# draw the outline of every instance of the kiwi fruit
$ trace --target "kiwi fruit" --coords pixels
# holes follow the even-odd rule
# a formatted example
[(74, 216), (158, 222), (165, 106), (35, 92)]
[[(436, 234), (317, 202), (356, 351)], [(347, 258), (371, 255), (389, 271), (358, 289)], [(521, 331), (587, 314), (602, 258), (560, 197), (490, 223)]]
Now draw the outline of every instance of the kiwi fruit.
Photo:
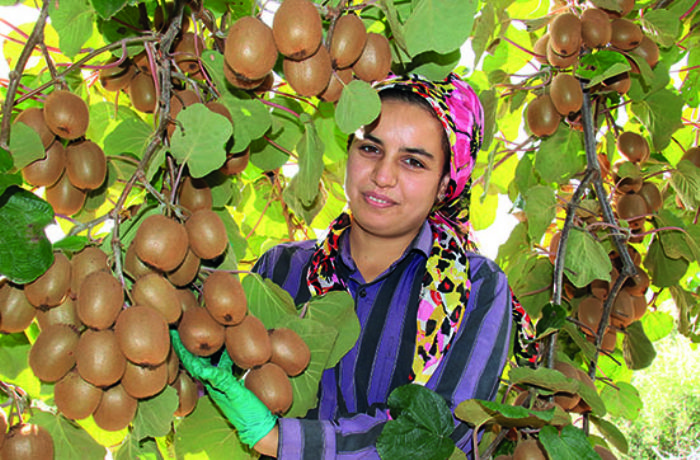
[(647, 213), (649, 214), (657, 212), (660, 210), (663, 204), (663, 199), (660, 191), (656, 184), (649, 182), (645, 181), (640, 189), (638, 193), (643, 198), (647, 205)]
[(166, 368), (168, 373), (167, 384), (172, 385), (176, 379), (179, 373), (180, 367), (180, 360), (171, 343), (171, 348), (165, 363)]
[(239, 79), (249, 81), (262, 80), (272, 69), (277, 59), (278, 53), (273, 35), (272, 29), (258, 18), (251, 16), (244, 16), (235, 21), (228, 31), (225, 43), (224, 52), (225, 62)]
[(579, 53), (582, 38), (581, 31), (582, 30), (581, 21), (574, 13), (560, 13), (551, 21), (548, 32), (550, 36), (549, 45), (555, 53), (561, 56), (571, 56)]
[(59, 411), (66, 417), (73, 420), (80, 420), (88, 417), (95, 411), (102, 397), (103, 390), (84, 380), (75, 369), (65, 375), (62, 379), (58, 381), (54, 387), (54, 403)]
[(526, 109), (526, 119), (528, 127), (534, 136), (541, 137), (551, 136), (558, 128), (562, 117), (555, 107), (549, 94), (544, 94), (537, 97), (529, 103)]
[(134, 66), (138, 73), (143, 73), (148, 75), (152, 75), (151, 68), (147, 53), (145, 49), (133, 57), (132, 61)]
[(72, 298), (67, 297), (64, 302), (57, 306), (47, 310), (36, 310), (36, 317), (40, 330), (43, 330), (53, 325), (61, 324), (69, 326), (78, 331), (82, 330), (84, 326), (80, 320), (77, 313), (76, 303)]
[(628, 71), (623, 73), (609, 78), (603, 81), (603, 88), (607, 91), (614, 91), (621, 95), (626, 94), (631, 87), (631, 79)]
[(180, 317), (182, 312), (175, 288), (163, 275), (156, 273), (151, 273), (138, 278), (133, 285), (131, 290), (131, 294), (134, 304), (146, 306), (150, 307), (159, 312), (169, 324), (175, 323)]
[(0, 333), (9, 334), (23, 331), (31, 324), (35, 317), (37, 310), (27, 299), (22, 288), (14, 285), (8, 282), (4, 282), (0, 287)]
[(363, 22), (358, 16), (352, 13), (343, 15), (336, 21), (330, 45), (330, 54), (333, 67), (337, 69), (344, 69), (353, 65), (361, 55), (367, 40), (367, 32)]
[(61, 142), (53, 142), (46, 150), (45, 157), (34, 161), (24, 167), (21, 171), (24, 181), (35, 187), (50, 186), (56, 183), (63, 173), (66, 162), (65, 148)]
[(638, 265), (635, 267), (637, 272), (635, 275), (631, 276), (625, 281), (624, 288), (631, 296), (643, 296), (649, 288), (650, 284), (650, 279), (647, 273)]
[(589, 289), (592, 295), (597, 298), (604, 301), (607, 297), (610, 289), (610, 283), (611, 282), (599, 279), (594, 279), (589, 285)]
[(611, 21), (612, 33), (610, 43), (613, 47), (623, 50), (628, 51), (639, 46), (644, 35), (640, 27), (631, 20), (623, 18), (616, 18)]
[(97, 271), (109, 271), (109, 266), (108, 257), (106, 253), (98, 247), (94, 246), (87, 246), (79, 252), (74, 255), (71, 260), (71, 292), (74, 297), (79, 296), (80, 290), (80, 286), (85, 277)]
[(635, 0), (615, 0), (612, 4), (616, 4), (617, 8), (613, 9), (607, 8), (603, 10), (612, 18), (618, 18), (626, 16), (634, 9), (635, 4)]
[(242, 369), (249, 369), (263, 364), (270, 360), (272, 353), (271, 343), (268, 334), (267, 330), (262, 322), (256, 317), (249, 314), (238, 324), (234, 326), (229, 326), (225, 328), (225, 345), (228, 353), (235, 364)]
[(78, 333), (69, 326), (65, 325), (55, 325), (41, 331), (30, 350), (28, 359), (29, 365), (36, 377), (45, 382), (55, 382), (61, 379), (67, 372), (73, 368), (76, 362), (76, 351), (79, 339)]
[(269, 331), (269, 335), (272, 352), (270, 361), (281, 366), (288, 376), (293, 377), (298, 375), (305, 370), (310, 361), (311, 355), (309, 347), (306, 343), (294, 330), (287, 328), (277, 328)]
[(582, 325), (582, 331), (587, 335), (594, 335), (596, 334), (603, 315), (603, 302), (599, 299), (593, 296), (585, 296), (578, 305), (577, 316), (578, 320)]
[(54, 442), (49, 432), (43, 427), (39, 425), (31, 423), (20, 423), (11, 427), (6, 435), (0, 451), (0, 457), (4, 460), (54, 460)]
[(188, 251), (182, 264), (173, 271), (166, 273), (167, 280), (175, 286), (179, 287), (183, 287), (191, 283), (196, 277), (199, 272), (199, 270), (201, 259), (190, 249)]
[(651, 68), (654, 68), (658, 62), (659, 58), (659, 49), (657, 44), (647, 36), (643, 35), (641, 40), (638, 46), (630, 50), (630, 54), (632, 54), (641, 57), (648, 63)]
[(161, 392), (166, 386), (168, 382), (168, 369), (165, 362), (157, 366), (142, 366), (127, 362), (125, 371), (120, 382), (126, 392), (131, 396), (137, 399), (144, 399), (155, 395)]
[(51, 265), (43, 274), (33, 281), (25, 285), (24, 289), (24, 293), (30, 303), (36, 307), (42, 309), (53, 307), (58, 305), (63, 302), (67, 294), (71, 284), (71, 264), (67, 257), (61, 252), (55, 252), (53, 261)]
[(583, 92), (578, 79), (569, 74), (561, 73), (554, 77), (550, 85), (550, 95), (552, 102), (557, 110), (562, 116), (566, 116), (572, 113), (578, 112), (581, 108), (583, 101)]
[(618, 152), (626, 159), (634, 163), (644, 162), (648, 159), (650, 152), (649, 145), (644, 137), (631, 131), (625, 131), (618, 136), (616, 143)]
[(124, 59), (121, 63), (117, 64), (118, 60), (116, 57), (112, 57), (104, 67), (99, 70), (98, 78), (103, 88), (108, 91), (114, 92), (122, 90), (126, 88), (136, 72), (136, 68), (132, 64), (130, 59)]
[(201, 307), (196, 307), (185, 310), (178, 325), (178, 332), (185, 348), (197, 356), (209, 356), (221, 349), (224, 345), (225, 339), (225, 335), (224, 326), (215, 320), (205, 308)]
[(575, 53), (570, 56), (561, 56), (555, 52), (551, 45), (551, 39), (547, 46), (546, 53), (547, 60), (549, 64), (558, 69), (564, 69), (570, 67), (578, 62), (578, 54)]
[(278, 415), (282, 415), (290, 408), (293, 401), (293, 394), (291, 382), (282, 368), (276, 364), (269, 362), (259, 367), (254, 368), (249, 371), (244, 381), (245, 387), (255, 394), (272, 413)]
[(513, 460), (547, 460), (547, 456), (544, 449), (538, 440), (531, 438), (529, 439), (519, 441), (516, 445), (512, 456)]
[(383, 35), (373, 32), (367, 33), (367, 39), (361, 55), (352, 66), (353, 73), (360, 79), (366, 82), (370, 82), (382, 80), (386, 77), (391, 69), (392, 58), (390, 44), (387, 38)]
[(46, 123), (43, 110), (40, 108), (34, 107), (30, 107), (20, 112), (13, 123), (23, 123), (33, 129), (38, 134), (45, 149), (47, 149), (54, 143), (56, 136)]
[(133, 363), (148, 366), (156, 366), (166, 361), (171, 347), (168, 325), (163, 315), (151, 307), (139, 305), (134, 305), (121, 311), (114, 327), (115, 334), (120, 348), (128, 360)]
[(540, 63), (545, 65), (548, 64), (547, 53), (548, 46), (549, 40), (549, 34), (545, 33), (539, 38), (538, 38), (533, 47), (533, 51), (535, 59)]
[(549, 243), (549, 252), (548, 257), (553, 266), (555, 263), (560, 241), (562, 233), (562, 230), (557, 230), (552, 236)]
[(276, 47), (279, 53), (290, 59), (297, 60), (303, 60), (315, 54), (320, 47), (323, 34), (321, 18), (315, 4), (309, 0), (283, 0), (273, 17), (272, 31)]
[(191, 413), (196, 406), (199, 397), (197, 385), (187, 373), (183, 371), (180, 371), (176, 379), (172, 384), (176, 391), (179, 399), (178, 406), (174, 413), (175, 416), (184, 417)]
[(247, 148), (241, 152), (234, 153), (232, 154), (228, 154), (225, 162), (219, 170), (223, 174), (229, 176), (242, 173), (246, 168), (249, 162), (250, 152), (249, 148)]
[(597, 8), (586, 8), (581, 15), (581, 34), (584, 45), (589, 48), (601, 48), (605, 46), (610, 42), (612, 34), (612, 28), (610, 19), (606, 12)]
[(138, 405), (138, 400), (129, 395), (120, 383), (104, 391), (104, 392), (97, 408), (93, 414), (93, 418), (96, 424), (101, 428), (108, 431), (118, 431), (127, 427), (133, 421)]
[(213, 201), (211, 189), (205, 180), (201, 178), (193, 178), (187, 175), (181, 182), (178, 193), (179, 205), (192, 212), (202, 209), (211, 209)]
[(126, 366), (126, 359), (119, 346), (116, 335), (112, 329), (98, 330), (87, 329), (81, 335), (75, 353), (77, 371), (84, 380), (100, 388), (106, 388), (118, 382), (123, 376)]
[(124, 270), (133, 280), (137, 280), (140, 277), (150, 273), (159, 273), (159, 271), (143, 262), (136, 254), (136, 246), (132, 242), (127, 249), (124, 259)]
[(327, 102), (335, 102), (339, 100), (345, 86), (351, 82), (353, 78), (353, 74), (351, 69), (347, 68), (348, 69), (337, 70), (333, 72), (330, 78), (329, 83), (325, 90), (319, 94), (319, 98)]
[(320, 47), (315, 54), (303, 60), (297, 61), (286, 57), (283, 62), (283, 72), (288, 83), (297, 94), (304, 97), (309, 97), (318, 95), (328, 86), (332, 70), (330, 55), (325, 47)]
[(176, 64), (182, 72), (194, 79), (202, 79), (203, 77), (199, 61), (199, 57), (206, 48), (203, 39), (199, 36), (191, 32), (184, 32), (174, 48), (174, 56)]
[(197, 257), (207, 260), (213, 259), (224, 253), (228, 245), (228, 238), (226, 228), (221, 218), (215, 211), (208, 209), (200, 209), (192, 214), (185, 223), (191, 249)]
[(227, 81), (232, 85), (237, 88), (245, 90), (252, 90), (256, 89), (262, 85), (266, 78), (264, 77), (259, 79), (251, 80), (244, 78), (234, 72), (230, 66), (226, 63), (224, 63), (224, 75)]
[[(613, 163), (613, 179), (616, 186), (616, 194), (625, 193), (635, 193), (639, 192), (643, 184), (643, 179), (641, 175), (641, 170), (638, 164), (630, 162), (626, 160), (621, 160)], [(634, 166), (627, 169), (631, 170), (633, 169), (638, 173), (633, 175), (631, 173), (625, 177), (619, 177), (619, 169), (625, 164)]]
[(144, 262), (162, 271), (171, 271), (178, 267), (185, 258), (189, 245), (187, 232), (184, 226), (177, 221), (159, 214), (154, 214), (145, 218), (141, 223), (132, 242), (135, 246), (136, 255)]
[(43, 111), (46, 124), (53, 133), (62, 138), (69, 140), (73, 140), (85, 135), (89, 122), (89, 112), (88, 107), (83, 99), (67, 90), (55, 90), (48, 95), (45, 101)]
[(86, 276), (80, 286), (80, 295), (77, 299), (77, 313), (82, 323), (91, 328), (100, 330), (110, 328), (116, 320), (124, 304), (125, 297), (123, 288), (119, 280), (110, 273), (106, 271), (97, 271)]
[(625, 220), (634, 220), (643, 216), (647, 213), (647, 208), (646, 203), (642, 197), (635, 193), (629, 193), (621, 196), (617, 199), (616, 206), (618, 217)]
[(45, 193), (46, 200), (52, 207), (55, 213), (60, 215), (71, 216), (79, 212), (82, 208), (85, 202), (86, 196), (86, 192), (74, 186), (70, 181), (67, 174), (64, 172), (59, 180), (54, 184), (46, 188)]
[[(563, 392), (558, 392), (554, 394), (554, 402), (564, 409), (566, 411), (573, 409), (579, 402), (581, 398), (578, 394)], [(578, 370), (572, 365), (566, 362), (560, 361), (554, 362), (553, 368), (561, 373), (566, 377), (571, 379), (578, 380)]]
[(244, 319), (248, 311), (247, 304), (247, 299), (241, 283), (238, 277), (230, 273), (223, 271), (213, 271), (203, 283), (203, 291), (204, 305), (214, 319), (222, 325), (231, 326), (238, 324)]
[(200, 306), (196, 297), (192, 290), (188, 289), (175, 289), (182, 308), (183, 312), (188, 310), (188, 309), (201, 307)]
[(631, 324), (634, 320), (634, 310), (632, 298), (628, 290), (622, 288), (618, 293), (614, 300), (610, 316), (610, 322), (612, 326), (623, 329)]
[(133, 106), (137, 110), (144, 113), (153, 113), (156, 108), (158, 96), (156, 90), (155, 83), (150, 73), (139, 72), (131, 79), (127, 88), (128, 93)]
[(107, 169), (106, 157), (102, 149), (95, 142), (88, 140), (85, 140), (69, 144), (66, 149), (66, 165), (65, 170), (71, 183), (78, 188), (86, 190), (93, 190), (100, 187), (105, 180)]
[(690, 162), (696, 166), (696, 167), (700, 168), (700, 147), (692, 147), (687, 149), (682, 156), (680, 161), (684, 160)]
[(631, 295), (633, 310), (634, 311), (633, 320), (635, 321), (639, 320), (643, 317), (646, 312), (648, 305), (647, 301), (645, 296), (641, 295)]

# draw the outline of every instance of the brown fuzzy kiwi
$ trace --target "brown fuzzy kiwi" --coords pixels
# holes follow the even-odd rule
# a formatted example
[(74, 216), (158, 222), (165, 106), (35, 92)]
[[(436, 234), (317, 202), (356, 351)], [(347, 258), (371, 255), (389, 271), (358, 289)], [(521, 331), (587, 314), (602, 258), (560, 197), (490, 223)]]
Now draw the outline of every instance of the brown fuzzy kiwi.
[(625, 72), (605, 80), (603, 82), (602, 88), (606, 91), (614, 91), (621, 95), (626, 94), (631, 87), (631, 80), (629, 72)]
[(97, 330), (86, 329), (81, 335), (75, 352), (77, 372), (84, 380), (100, 388), (106, 388), (118, 382), (123, 376), (126, 366), (126, 359), (120, 348), (113, 329)]
[(235, 364), (242, 369), (249, 369), (263, 364), (270, 360), (272, 353), (271, 343), (268, 334), (267, 330), (262, 322), (256, 317), (249, 314), (238, 324), (234, 326), (227, 326), (225, 329), (225, 344), (227, 352)]
[(202, 209), (211, 209), (213, 201), (211, 189), (206, 181), (201, 178), (193, 178), (187, 175), (181, 182), (178, 193), (179, 205), (192, 212)]
[(156, 366), (162, 363), (167, 359), (171, 346), (167, 322), (161, 313), (150, 307), (135, 305), (122, 310), (115, 324), (114, 329), (120, 348), (128, 360), (136, 364), (151, 366)]
[(636, 268), (637, 273), (626, 280), (624, 285), (625, 289), (630, 295), (635, 296), (643, 296), (649, 288), (650, 284), (650, 279), (648, 273), (641, 268), (638, 264), (635, 268)]
[(197, 356), (209, 356), (221, 349), (224, 345), (225, 339), (225, 335), (224, 326), (215, 320), (205, 308), (201, 307), (196, 307), (185, 310), (178, 325), (178, 332), (185, 348)]
[[(643, 183), (643, 179), (641, 175), (641, 170), (638, 164), (630, 162), (626, 160), (618, 160), (613, 165), (613, 180), (617, 187), (616, 194), (625, 193), (637, 193), (641, 188)], [(625, 177), (621, 177), (618, 172), (623, 165), (629, 165), (633, 165), (633, 168), (628, 168), (628, 172), (633, 169), (637, 172), (634, 176), (631, 172)]]
[(10, 428), (5, 437), (0, 456), (4, 460), (53, 460), (55, 451), (54, 442), (49, 432), (43, 427), (39, 425), (31, 423), (18, 423)]
[(550, 261), (554, 266), (557, 254), (562, 233), (562, 231), (558, 230), (552, 236), (550, 240), (549, 247), (549, 252), (548, 256)]
[(656, 212), (660, 210), (663, 205), (663, 198), (660, 191), (658, 187), (655, 183), (645, 181), (642, 186), (638, 193), (645, 201), (647, 205), (647, 213), (651, 214)]
[(228, 238), (226, 228), (223, 221), (215, 211), (208, 209), (200, 209), (192, 214), (185, 223), (185, 225), (190, 243), (190, 247), (197, 257), (207, 260), (213, 259), (224, 253), (228, 245)]
[(306, 343), (294, 330), (287, 328), (277, 328), (269, 331), (272, 354), (270, 360), (284, 369), (288, 376), (293, 377), (298, 375), (305, 370), (310, 361), (311, 355), (309, 347)]
[(33, 281), (25, 285), (24, 292), (27, 298), (31, 304), (38, 308), (48, 308), (56, 306), (63, 302), (67, 294), (71, 284), (71, 264), (67, 257), (61, 252), (55, 252), (53, 262), (49, 268), (43, 274)]
[(179, 399), (178, 408), (175, 410), (174, 415), (180, 417), (184, 417), (193, 411), (199, 398), (197, 385), (187, 373), (183, 371), (180, 371), (176, 379), (172, 384), (176, 391)]
[(329, 81), (329, 84), (323, 92), (319, 94), (319, 98), (327, 102), (335, 102), (339, 100), (345, 86), (351, 82), (353, 78), (353, 73), (351, 68), (347, 68), (345, 69), (333, 71)]
[(111, 327), (120, 313), (125, 300), (123, 287), (117, 278), (107, 271), (96, 271), (85, 277), (80, 286), (80, 295), (77, 299), (77, 313), (82, 323), (91, 328), (96, 329), (106, 329)]
[(179, 374), (180, 366), (180, 360), (171, 343), (171, 348), (165, 363), (167, 370), (168, 376), (167, 380), (167, 384), (172, 385), (176, 379)]
[(547, 56), (547, 52), (549, 40), (549, 34), (545, 33), (534, 43), (533, 50), (534, 56), (537, 61), (542, 64), (548, 64)]
[(578, 54), (575, 53), (570, 56), (561, 56), (555, 52), (551, 45), (551, 39), (548, 43), (546, 53), (547, 60), (549, 64), (558, 69), (565, 69), (570, 67), (575, 64), (578, 60)]
[(77, 314), (76, 302), (68, 296), (64, 301), (64, 302), (57, 306), (45, 311), (37, 310), (36, 317), (40, 330), (43, 330), (53, 325), (61, 324), (69, 326), (77, 331), (81, 331), (84, 327)]
[(643, 35), (642, 39), (637, 47), (630, 50), (630, 54), (638, 56), (644, 59), (648, 63), (651, 68), (654, 68), (658, 62), (659, 58), (659, 49), (657, 44), (646, 35)]
[(529, 103), (526, 109), (526, 117), (528, 128), (535, 136), (544, 137), (552, 135), (558, 128), (562, 117), (557, 110), (552, 101), (550, 95), (544, 94), (537, 97)]
[(644, 162), (648, 159), (650, 152), (649, 145), (644, 137), (631, 131), (625, 131), (618, 136), (616, 143), (618, 152), (626, 159), (634, 163)]
[(387, 38), (383, 35), (372, 32), (367, 34), (367, 39), (361, 55), (352, 67), (354, 74), (360, 79), (367, 82), (371, 82), (384, 79), (388, 74), (391, 68), (392, 57), (390, 44)]
[(56, 135), (51, 130), (46, 123), (43, 110), (36, 107), (31, 107), (22, 111), (17, 117), (14, 122), (14, 124), (19, 123), (23, 123), (33, 129), (38, 134), (45, 149), (49, 148), (56, 138)]
[(65, 139), (72, 140), (84, 136), (89, 123), (89, 113), (88, 106), (82, 98), (66, 90), (55, 90), (47, 96), (44, 105), (44, 117), (47, 125), (52, 132), (58, 136)]
[(227, 34), (224, 51), (225, 62), (239, 79), (250, 81), (263, 79), (272, 69), (277, 59), (278, 53), (271, 28), (259, 19), (252, 16), (245, 16), (238, 19), (230, 28)]
[(85, 202), (86, 196), (86, 192), (74, 186), (70, 181), (67, 174), (64, 172), (59, 180), (54, 184), (46, 188), (45, 193), (46, 200), (52, 207), (55, 213), (67, 216), (71, 216), (79, 212), (82, 208)]
[(584, 326), (580, 329), (587, 335), (593, 335), (597, 333), (598, 327), (602, 318), (603, 310), (603, 304), (600, 299), (592, 296), (589, 296), (582, 299), (578, 306), (577, 315), (578, 320)]
[(157, 366), (142, 366), (127, 362), (125, 371), (120, 382), (128, 394), (137, 399), (144, 399), (155, 395), (161, 392), (166, 386), (168, 382), (168, 370), (165, 362)]
[(187, 311), (188, 309), (200, 307), (198, 300), (193, 291), (189, 289), (185, 288), (176, 289), (176, 290), (183, 312)]
[(633, 320), (636, 321), (640, 320), (646, 312), (648, 304), (646, 297), (642, 295), (634, 295), (631, 297), (632, 301), (633, 309), (634, 313)]
[(700, 168), (700, 147), (692, 147), (687, 149), (684, 153), (679, 161), (684, 161), (682, 160), (688, 161), (695, 165), (696, 167)]
[(612, 34), (610, 44), (619, 49), (628, 51), (639, 46), (644, 35), (640, 27), (631, 20), (623, 18), (619, 18), (611, 20)]
[(612, 29), (610, 19), (606, 12), (597, 8), (587, 8), (581, 15), (581, 30), (582, 40), (585, 46), (589, 48), (600, 48), (606, 46), (610, 41), (612, 34)]
[(115, 64), (120, 60), (113, 56), (99, 72), (99, 81), (105, 90), (113, 92), (119, 91), (126, 88), (136, 72), (136, 67), (132, 65), (131, 59), (124, 59), (120, 64)]
[(549, 45), (555, 53), (561, 56), (571, 56), (579, 53), (581, 42), (581, 21), (579, 17), (572, 13), (566, 12), (558, 15), (550, 22), (548, 32), (550, 36)]
[(275, 13), (273, 20), (272, 29), (275, 44), (278, 52), (290, 59), (297, 60), (303, 60), (315, 54), (320, 47), (323, 34), (321, 17), (315, 4), (309, 0), (284, 0)]
[(180, 317), (182, 312), (175, 288), (163, 275), (156, 273), (152, 273), (141, 277), (134, 283), (131, 290), (131, 294), (134, 304), (146, 306), (153, 308), (161, 314), (169, 324), (174, 324)]
[(127, 427), (133, 421), (138, 405), (138, 400), (130, 396), (120, 383), (104, 391), (101, 401), (93, 414), (93, 418), (96, 424), (101, 428), (108, 431), (118, 431)]
[(181, 37), (176, 44), (174, 52), (174, 56), (176, 64), (182, 72), (194, 79), (201, 79), (204, 77), (201, 71), (199, 60), (202, 53), (206, 48), (203, 40), (200, 36), (190, 32), (185, 32)]
[(605, 300), (609, 294), (610, 288), (610, 283), (611, 282), (599, 279), (594, 279), (589, 285), (589, 289), (592, 295), (597, 298), (601, 300)]
[(46, 154), (44, 158), (35, 161), (22, 168), (22, 175), (25, 181), (29, 184), (37, 187), (46, 186), (50, 186), (56, 183), (63, 173), (66, 162), (65, 148), (61, 142), (54, 142), (46, 150)]
[(54, 388), (54, 403), (61, 414), (70, 419), (75, 420), (80, 420), (88, 417), (95, 411), (102, 397), (103, 390), (91, 384), (83, 379), (76, 370), (72, 370), (65, 375), (61, 380), (57, 382)]
[(363, 22), (357, 15), (350, 13), (342, 16), (337, 20), (333, 32), (330, 45), (330, 53), (333, 66), (337, 69), (344, 69), (353, 65), (361, 55), (367, 40), (367, 32)]
[(63, 325), (55, 325), (41, 331), (30, 350), (28, 359), (29, 365), (36, 377), (45, 382), (55, 382), (61, 379), (67, 372), (73, 368), (76, 362), (76, 351), (79, 340), (79, 334), (69, 326)]
[(266, 77), (260, 78), (261, 79), (250, 80), (242, 77), (234, 72), (230, 66), (226, 63), (224, 63), (224, 75), (227, 81), (232, 85), (237, 88), (245, 90), (252, 90), (256, 89), (261, 86), (264, 81)]
[(273, 363), (269, 362), (259, 367), (250, 370), (245, 379), (245, 386), (257, 396), (273, 414), (281, 415), (288, 411), (293, 401), (293, 395), (291, 383), (289, 378), (281, 367)]
[(66, 173), (71, 183), (78, 188), (86, 190), (93, 190), (99, 188), (106, 178), (107, 166), (106, 157), (101, 147), (90, 139), (78, 142), (69, 144), (66, 149)]
[(230, 273), (223, 271), (213, 271), (203, 283), (203, 291), (204, 305), (215, 320), (224, 325), (231, 326), (238, 324), (244, 319), (248, 311), (247, 304), (247, 299), (241, 283), (238, 277)]
[(133, 65), (137, 71), (137, 73), (143, 73), (148, 75), (152, 75), (150, 64), (147, 52), (146, 53), (145, 49), (132, 58)]
[(629, 194), (625, 194), (619, 197), (616, 203), (616, 208), (619, 218), (630, 221), (639, 219), (647, 213), (647, 208), (646, 203), (642, 197), (634, 192)]
[(131, 79), (127, 88), (128, 93), (133, 106), (137, 110), (144, 113), (152, 113), (155, 111), (158, 97), (156, 91), (154, 80), (150, 73), (139, 72)]
[(189, 245), (187, 232), (184, 226), (177, 221), (159, 214), (147, 216), (141, 223), (132, 242), (135, 246), (136, 255), (144, 262), (160, 270), (167, 271), (173, 270), (179, 266), (186, 256)]
[(308, 97), (319, 95), (328, 85), (332, 71), (330, 57), (325, 47), (320, 47), (315, 54), (303, 60), (293, 60), (289, 58), (285, 58), (283, 62), (283, 69), (286, 80), (295, 92), (301, 96)]
[(547, 460), (547, 455), (544, 449), (538, 440), (532, 438), (530, 439), (519, 441), (516, 445), (512, 456), (513, 460)]
[(222, 174), (229, 176), (242, 173), (246, 168), (249, 162), (250, 154), (249, 148), (246, 148), (244, 151), (227, 155), (224, 165), (219, 169)]
[(632, 297), (627, 289), (621, 289), (618, 293), (614, 300), (610, 316), (610, 324), (615, 327), (623, 329), (630, 325), (634, 320), (634, 310)]
[(564, 116), (580, 111), (583, 101), (583, 92), (579, 80), (570, 74), (558, 73), (552, 80), (550, 84), (550, 95), (552, 102), (559, 113)]
[(71, 260), (71, 293), (73, 297), (79, 296), (80, 291), (80, 287), (85, 277), (97, 271), (109, 271), (109, 265), (108, 256), (103, 250), (96, 246), (87, 246), (79, 252), (74, 255)]
[(35, 317), (37, 310), (27, 299), (22, 288), (14, 285), (8, 282), (5, 282), (0, 285), (0, 333), (9, 334), (23, 331), (31, 324)]
[(156, 269), (142, 262), (136, 254), (136, 246), (132, 242), (127, 249), (124, 259), (124, 272), (134, 280), (138, 279), (140, 277), (150, 273), (158, 273), (160, 272)]
[[(581, 398), (577, 393), (558, 392), (554, 394), (554, 402), (562, 407), (566, 411), (573, 409), (579, 402)], [(553, 368), (561, 373), (568, 378), (578, 380), (578, 375), (577, 368), (567, 362), (557, 361), (553, 364)]]
[(190, 248), (183, 262), (174, 270), (166, 273), (166, 276), (169, 282), (178, 287), (184, 287), (194, 281), (199, 271), (201, 260)]

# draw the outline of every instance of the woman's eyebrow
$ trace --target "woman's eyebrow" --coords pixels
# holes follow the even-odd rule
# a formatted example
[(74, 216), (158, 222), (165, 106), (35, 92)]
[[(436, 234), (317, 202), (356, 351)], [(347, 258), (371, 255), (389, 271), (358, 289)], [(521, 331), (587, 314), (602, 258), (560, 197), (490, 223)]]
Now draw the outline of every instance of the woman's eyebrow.
[[(420, 155), (431, 159), (436, 157), (433, 154), (422, 148), (418, 147), (402, 147), (401, 150), (407, 153)], [(378, 138), (374, 136), (370, 133), (364, 134), (364, 139), (382, 146), (383, 142)]]

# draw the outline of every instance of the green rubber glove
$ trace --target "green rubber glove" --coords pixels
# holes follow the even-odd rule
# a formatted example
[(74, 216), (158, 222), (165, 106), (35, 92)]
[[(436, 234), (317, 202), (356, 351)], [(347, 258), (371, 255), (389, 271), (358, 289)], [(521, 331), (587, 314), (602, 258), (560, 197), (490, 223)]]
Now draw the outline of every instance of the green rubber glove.
[(212, 365), (208, 359), (193, 354), (186, 349), (179, 336), (178, 331), (171, 328), (170, 332), (172, 344), (182, 364), (192, 377), (202, 382), (208, 393), (226, 417), (235, 427), (241, 442), (252, 447), (273, 429), (277, 420), (277, 416), (273, 415), (263, 403), (232, 374), (232, 362), (228, 353), (223, 352), (218, 366)]

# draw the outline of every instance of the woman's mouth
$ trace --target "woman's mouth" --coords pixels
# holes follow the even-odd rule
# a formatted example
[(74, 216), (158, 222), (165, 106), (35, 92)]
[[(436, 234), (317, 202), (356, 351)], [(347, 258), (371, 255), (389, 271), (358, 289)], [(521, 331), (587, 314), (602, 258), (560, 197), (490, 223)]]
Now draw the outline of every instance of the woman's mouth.
[(365, 201), (372, 205), (378, 207), (388, 207), (397, 203), (395, 201), (383, 195), (374, 193), (365, 193), (363, 194)]

